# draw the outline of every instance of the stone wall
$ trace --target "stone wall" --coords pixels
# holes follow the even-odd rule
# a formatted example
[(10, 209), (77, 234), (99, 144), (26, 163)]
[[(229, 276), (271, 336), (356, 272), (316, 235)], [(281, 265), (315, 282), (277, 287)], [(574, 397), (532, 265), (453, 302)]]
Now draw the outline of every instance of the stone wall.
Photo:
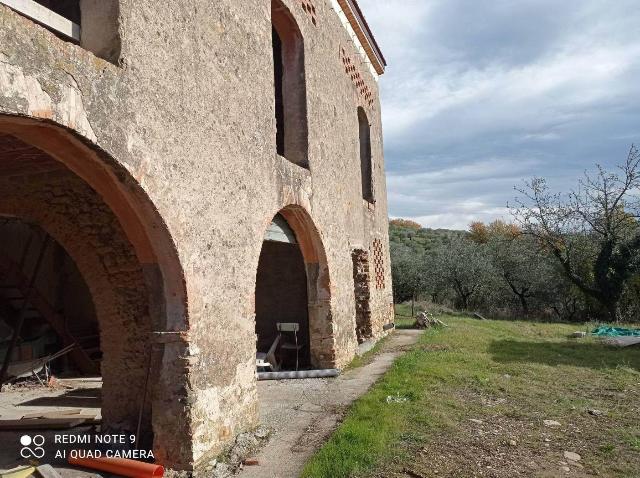
[[(98, 152), (95, 167), (103, 167), (122, 200), (108, 196), (85, 162), (62, 152), (58, 157), (92, 186), (114, 210), (141, 263), (146, 278), (152, 268), (159, 279), (149, 292), (152, 317), (158, 317), (159, 330), (177, 334), (174, 342), (166, 341), (159, 353), (159, 386), (165, 390), (157, 399), (172, 411), (154, 421), (155, 438), (165, 451), (160, 454), (164, 464), (178, 469), (198, 469), (236, 434), (257, 425), (257, 400), (255, 376), (255, 277), (265, 229), (278, 211), (295, 206), (320, 245), (304, 257), (308, 274), (323, 279), (312, 290), (315, 296), (309, 312), (322, 318), (310, 326), (321, 341), (315, 352), (324, 365), (342, 367), (351, 360), (357, 347), (352, 249), (369, 250), (375, 238), (382, 244), (384, 288), (371, 288), (372, 335), (382, 337), (384, 324), (392, 320), (386, 199), (378, 86), (328, 1), (302, 2), (298, 0), (284, 1), (304, 40), (308, 141), (308, 170), (276, 155), (271, 34), (271, 0), (249, 2), (196, 0), (165, 2), (150, 0), (120, 0), (118, 13), (119, 59), (106, 62), (80, 47), (63, 41), (50, 32), (0, 5), (0, 114), (42, 119), (68, 130)], [(374, 204), (362, 199), (360, 177), (357, 106), (363, 107), (371, 124)], [(142, 227), (130, 229), (126, 209)], [(145, 197), (143, 202), (127, 202), (130, 197)], [(141, 243), (153, 250), (148, 255)]]

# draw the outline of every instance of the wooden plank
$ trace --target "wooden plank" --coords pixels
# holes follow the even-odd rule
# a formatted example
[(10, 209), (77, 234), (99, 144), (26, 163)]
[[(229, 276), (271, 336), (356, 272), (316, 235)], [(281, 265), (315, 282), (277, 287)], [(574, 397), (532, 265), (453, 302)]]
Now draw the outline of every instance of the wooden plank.
[(0, 0), (1, 3), (41, 24), (54, 30), (76, 41), (80, 41), (80, 26), (68, 19), (37, 3), (32, 0)]
[[(82, 409), (72, 409), (74, 410), (69, 410), (47, 411), (41, 411), (29, 413), (22, 415), (22, 419), (45, 418), (49, 418), (53, 415), (57, 415), (60, 417), (64, 417), (68, 415), (78, 415), (82, 413)], [(72, 418), (71, 416), (66, 418)]]
[(44, 418), (36, 419), (0, 420), (0, 430), (24, 430), (29, 429), (33, 430), (48, 429), (67, 429), (83, 424), (88, 420), (85, 418), (77, 418)]
[(2, 472), (0, 472), (0, 478), (26, 478), (30, 476), (35, 472), (36, 468), (29, 466), (21, 466), (16, 468)]
[(61, 476), (54, 470), (52, 466), (48, 464), (43, 464), (45, 465), (41, 465), (36, 468), (36, 474), (43, 478), (61, 478)]
[(96, 418), (96, 414), (84, 414), (68, 416), (66, 415), (57, 415), (54, 413), (41, 417), (44, 419), (55, 419), (78, 420), (84, 420), (87, 422), (93, 422)]

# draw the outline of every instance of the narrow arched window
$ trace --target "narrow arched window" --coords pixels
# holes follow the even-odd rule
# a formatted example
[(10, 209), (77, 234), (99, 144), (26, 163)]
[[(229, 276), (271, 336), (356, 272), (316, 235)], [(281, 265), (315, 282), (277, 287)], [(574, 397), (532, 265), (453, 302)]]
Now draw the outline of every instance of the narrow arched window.
[(362, 197), (366, 200), (372, 203), (374, 202), (372, 170), (371, 140), (370, 135), (370, 125), (364, 109), (358, 106), (359, 140), (359, 146), (362, 192)]
[(277, 153), (292, 162), (304, 167), (308, 167), (308, 139), (303, 37), (295, 21), (288, 9), (279, 0), (272, 0), (272, 35), (274, 78), (274, 94), (276, 129), (276, 136), (275, 140)]

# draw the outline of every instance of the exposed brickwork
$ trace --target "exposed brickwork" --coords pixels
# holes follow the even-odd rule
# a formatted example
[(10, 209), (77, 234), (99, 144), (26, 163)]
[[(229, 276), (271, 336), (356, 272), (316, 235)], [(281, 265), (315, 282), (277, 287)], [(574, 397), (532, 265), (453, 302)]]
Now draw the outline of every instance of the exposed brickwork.
[(373, 93), (355, 62), (344, 47), (340, 47), (340, 55), (344, 68), (345, 72), (350, 78), (359, 95), (366, 105), (373, 109), (375, 102)]
[(370, 290), (369, 255), (367, 250), (360, 249), (354, 249), (352, 252), (353, 274), (356, 315), (356, 331), (358, 342), (361, 343), (372, 337), (373, 333), (371, 321)]
[(385, 279), (384, 252), (381, 240), (377, 238), (373, 240), (371, 249), (374, 267), (375, 285), (377, 289), (385, 289)]
[[(52, 236), (70, 255), (89, 286), (101, 332), (103, 391), (103, 419), (107, 427), (135, 432), (136, 423), (148, 357), (148, 345), (152, 328), (148, 307), (148, 296), (142, 269), (130, 244), (114, 215), (98, 195), (80, 179), (71, 173), (62, 171), (54, 174), (37, 174), (7, 177), (0, 175), (0, 214), (20, 217), (39, 225)], [(48, 163), (41, 152), (22, 143), (22, 154), (29, 156), (33, 162)], [(0, 142), (0, 149), (7, 150), (9, 142), (5, 135)], [(146, 430), (150, 432), (150, 415), (147, 409)]]
[(299, 0), (301, 6), (308, 16), (313, 24), (313, 25), (317, 25), (317, 20), (316, 9), (314, 3), (310, 0)]
[(8, 178), (27, 174), (44, 173), (66, 170), (64, 165), (44, 154), (40, 151), (10, 135), (6, 135), (0, 134), (0, 167), (0, 177)]

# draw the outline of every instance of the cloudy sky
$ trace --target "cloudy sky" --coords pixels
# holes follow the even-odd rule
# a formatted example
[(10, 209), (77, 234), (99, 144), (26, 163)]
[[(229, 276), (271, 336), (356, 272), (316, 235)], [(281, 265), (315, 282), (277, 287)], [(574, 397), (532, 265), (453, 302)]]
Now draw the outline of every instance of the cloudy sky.
[(506, 204), (514, 198), (513, 186), (532, 176), (545, 176), (555, 190), (568, 190), (582, 172), (597, 162), (609, 167), (622, 162), (632, 142), (640, 143), (640, 0), (358, 0), (390, 66), (381, 78), (385, 151), (390, 216), (412, 218), (427, 227), (465, 228), (473, 220), (489, 221), (508, 214)]

